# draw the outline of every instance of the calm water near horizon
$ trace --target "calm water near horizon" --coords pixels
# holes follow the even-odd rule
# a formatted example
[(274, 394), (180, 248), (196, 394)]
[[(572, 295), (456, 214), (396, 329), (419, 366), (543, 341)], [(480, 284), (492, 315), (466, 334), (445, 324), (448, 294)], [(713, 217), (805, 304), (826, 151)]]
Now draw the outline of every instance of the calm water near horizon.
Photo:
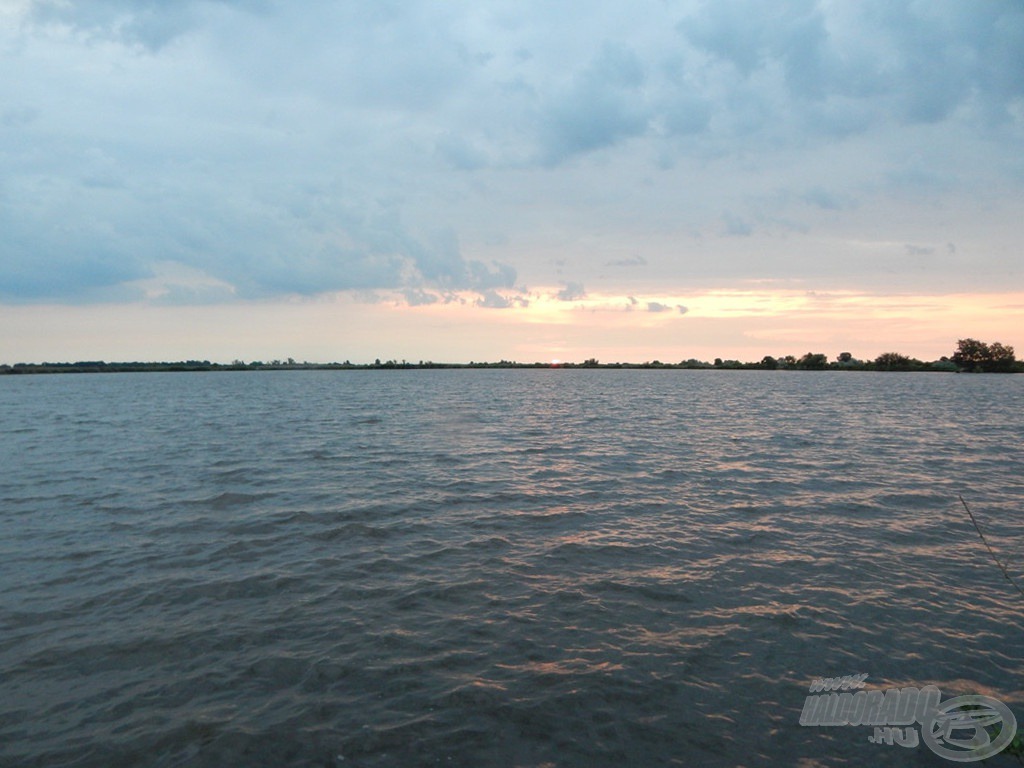
[[(870, 744), (870, 727), (803, 727), (798, 719), (813, 678), (867, 672), (869, 687), (938, 685), (944, 698), (979, 692), (1002, 700), (1024, 721), (1024, 602), (987, 553), (957, 497), (962, 494), (1015, 575), (1024, 583), (1024, 377), (922, 374), (551, 369), (547, 370), (311, 371), (25, 376), (0, 379), (0, 767), (399, 766), (599, 767), (689, 765), (952, 765), (926, 749)], [(985, 765), (1017, 764), (1002, 754)]]

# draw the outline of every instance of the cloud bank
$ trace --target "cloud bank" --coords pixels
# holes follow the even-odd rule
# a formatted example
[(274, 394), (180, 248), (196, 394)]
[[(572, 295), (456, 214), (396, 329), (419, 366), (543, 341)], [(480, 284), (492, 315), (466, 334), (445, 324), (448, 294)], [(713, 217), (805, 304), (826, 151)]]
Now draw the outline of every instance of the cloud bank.
[[(474, 292), (481, 308), (518, 307), (519, 282), (565, 285), (558, 297), (571, 302), (600, 281), (645, 280), (654, 285), (761, 279), (846, 281), (864, 285), (948, 284), (966, 277), (984, 286), (1021, 280), (1005, 256), (1015, 240), (1024, 174), (1024, 7), (1016, 2), (811, 2), (574, 2), (341, 4), (316, 0), (298, 6), (269, 0), (96, 0), (88, 3), (24, 0), (0, 10), (0, 141), (0, 302), (132, 301), (169, 265), (178, 265), (182, 302), (216, 289), (225, 300), (381, 290), (401, 291), (410, 305), (433, 304), (453, 292)], [(550, 253), (566, 253), (568, 282), (550, 271)], [(604, 275), (607, 267), (644, 267), (622, 275)]]

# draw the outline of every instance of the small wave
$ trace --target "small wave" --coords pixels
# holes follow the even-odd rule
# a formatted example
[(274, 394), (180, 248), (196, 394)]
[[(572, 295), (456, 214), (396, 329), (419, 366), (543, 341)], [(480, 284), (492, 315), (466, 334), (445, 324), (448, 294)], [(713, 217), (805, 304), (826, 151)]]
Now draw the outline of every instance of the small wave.
[(252, 493), (234, 492), (226, 491), (217, 494), (192, 501), (194, 505), (219, 511), (250, 505), (273, 497), (273, 492)]

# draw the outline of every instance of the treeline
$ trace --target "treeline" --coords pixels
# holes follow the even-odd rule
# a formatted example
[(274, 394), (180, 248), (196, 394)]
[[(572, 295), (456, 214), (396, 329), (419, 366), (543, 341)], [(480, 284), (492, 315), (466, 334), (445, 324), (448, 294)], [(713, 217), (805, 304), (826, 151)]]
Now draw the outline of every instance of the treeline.
[(23, 363), (0, 365), (0, 374), (100, 373), (283, 370), (360, 370), (501, 368), (670, 369), (896, 371), (1005, 373), (1024, 373), (1024, 362), (1016, 359), (1013, 347), (996, 342), (989, 344), (968, 338), (959, 340), (955, 352), (936, 361), (926, 362), (894, 352), (886, 352), (871, 360), (860, 360), (844, 351), (831, 360), (823, 353), (807, 353), (799, 357), (788, 355), (778, 357), (766, 356), (754, 363), (717, 358), (711, 363), (692, 358), (675, 363), (656, 360), (639, 363), (602, 363), (593, 357), (581, 362), (544, 362), (522, 363), (503, 359), (497, 362), (444, 363), (421, 360), (417, 362), (392, 359), (363, 364), (348, 361), (327, 363), (298, 362), (293, 359), (245, 362), (237, 359), (230, 364), (215, 363), (205, 360), (192, 360), (176, 362), (110, 362), (98, 361)]
[(712, 365), (703, 364), (688, 366), (692, 361), (687, 361), (687, 367), (758, 369), (901, 371), (928, 371), (998, 373), (1024, 372), (1024, 361), (1016, 360), (1013, 347), (996, 342), (989, 344), (970, 338), (958, 340), (956, 349), (951, 356), (944, 356), (936, 361), (925, 362), (896, 352), (886, 352), (871, 360), (858, 360), (850, 352), (842, 352), (832, 361), (823, 353), (807, 353), (799, 358), (789, 355), (778, 358), (767, 356), (757, 363), (741, 363), (737, 361), (716, 359)]
[(255, 361), (247, 363), (238, 359), (228, 365), (204, 360), (188, 360), (173, 362), (112, 362), (98, 361), (19, 363), (12, 365), (0, 365), (0, 374), (57, 373), (114, 373), (137, 372), (195, 372), (218, 371), (277, 370), (360, 367), (371, 367), (353, 365), (349, 363), (332, 363), (324, 364), (304, 362), (300, 363), (291, 360), (284, 362), (276, 360), (269, 362)]

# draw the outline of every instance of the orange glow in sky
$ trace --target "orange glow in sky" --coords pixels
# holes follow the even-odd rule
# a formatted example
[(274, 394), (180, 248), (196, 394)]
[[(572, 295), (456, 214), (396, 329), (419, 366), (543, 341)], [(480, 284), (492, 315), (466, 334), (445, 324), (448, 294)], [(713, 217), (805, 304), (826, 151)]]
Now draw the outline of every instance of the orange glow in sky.
[(831, 360), (843, 350), (865, 360), (891, 350), (930, 361), (952, 353), (958, 338), (969, 337), (1020, 345), (1014, 331), (1024, 327), (1024, 293), (917, 295), (879, 295), (839, 291), (821, 292), (751, 288), (642, 296), (591, 294), (574, 301), (559, 301), (550, 289), (531, 292), (528, 305), (499, 310), (476, 306), (470, 299), (410, 307), (398, 296), (383, 296), (371, 304), (343, 294), (304, 300), (256, 302), (181, 307), (148, 304), (69, 306), (0, 306), (0, 323), (6, 330), (0, 363), (90, 359), (122, 360), (209, 359), (214, 361), (283, 359), (367, 362), (376, 358), (458, 362), (498, 360), (576, 362), (595, 357), (602, 362), (681, 361), (689, 358), (759, 360), (762, 356), (824, 352)]

